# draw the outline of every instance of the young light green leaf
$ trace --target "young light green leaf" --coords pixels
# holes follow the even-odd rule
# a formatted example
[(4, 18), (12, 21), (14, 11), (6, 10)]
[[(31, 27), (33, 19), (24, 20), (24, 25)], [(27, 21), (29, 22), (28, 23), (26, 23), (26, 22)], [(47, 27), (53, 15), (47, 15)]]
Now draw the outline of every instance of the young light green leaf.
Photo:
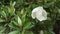
[(15, 9), (13, 5), (15, 5), (16, 2), (12, 3), (12, 0), (10, 3), (10, 7), (8, 7), (8, 10), (11, 15), (13, 15), (15, 13)]
[(13, 6), (15, 6), (16, 2), (13, 2)]
[(22, 26), (22, 22), (19, 16), (18, 17), (18, 22), (19, 26)]
[(12, 6), (8, 8), (8, 10), (11, 15), (15, 13), (15, 8)]

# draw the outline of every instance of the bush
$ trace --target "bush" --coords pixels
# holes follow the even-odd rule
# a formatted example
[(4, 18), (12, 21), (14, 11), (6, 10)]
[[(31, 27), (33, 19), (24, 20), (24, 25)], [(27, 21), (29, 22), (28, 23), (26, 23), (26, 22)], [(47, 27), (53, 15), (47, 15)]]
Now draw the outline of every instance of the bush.
[[(53, 31), (54, 27), (53, 29), (53, 24), (55, 26), (56, 25), (56, 21), (60, 20), (60, 2), (59, 4), (60, 0), (0, 0), (0, 34), (39, 34), (39, 33), (42, 34), (42, 33), (46, 34), (55, 34)], [(47, 14), (47, 19), (45, 20), (39, 21), (37, 18), (33, 19), (31, 15), (32, 14), (32, 10), (37, 7), (39, 7), (39, 6), (43, 7), (43, 10), (45, 10)], [(36, 14), (40, 16), (38, 13)], [(37, 10), (38, 10), (38, 9), (37, 8)], [(40, 9), (39, 8), (39, 10), (40, 10)], [(43, 12), (43, 14), (44, 14), (44, 13)], [(42, 18), (41, 17), (41, 19), (42, 19)], [(41, 33), (40, 33), (40, 32), (41, 32)]]

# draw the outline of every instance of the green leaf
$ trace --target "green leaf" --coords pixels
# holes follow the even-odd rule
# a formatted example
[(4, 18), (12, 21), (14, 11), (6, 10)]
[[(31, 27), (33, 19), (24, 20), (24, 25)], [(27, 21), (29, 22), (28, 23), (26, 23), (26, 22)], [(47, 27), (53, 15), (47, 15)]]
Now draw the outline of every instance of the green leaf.
[(10, 2), (10, 7), (8, 7), (8, 10), (11, 15), (13, 15), (15, 13), (15, 9), (13, 5), (14, 3), (15, 5), (15, 1), (12, 5), (12, 2)]
[(27, 31), (23, 30), (22, 33), (23, 34), (33, 34), (33, 32), (31, 31)]
[(13, 24), (17, 26), (18, 26), (18, 22), (12, 21)]
[(22, 18), (22, 22), (25, 23), (26, 20), (25, 15), (26, 17), (25, 13), (21, 18)]
[(24, 24), (24, 29), (29, 29), (33, 27), (35, 25), (33, 25), (29, 22), (28, 24), (28, 22)]
[(32, 34), (34, 33), (30, 31), (26, 31), (28, 32), (25, 32), (25, 34)]
[(19, 34), (19, 30), (14, 30), (16, 31), (12, 31), (7, 34)]
[(6, 29), (6, 27), (4, 26), (0, 26), (0, 34), (3, 34)]
[(5, 22), (5, 20), (4, 19), (0, 19), (0, 22)]
[(1, 11), (3, 12), (1, 13), (3, 17), (7, 18), (5, 17), (7, 17), (5, 11)]
[(53, 5), (54, 3), (55, 2), (51, 2), (49, 3), (45, 3), (44, 7), (47, 8), (53, 6), (55, 5)]
[(2, 33), (3, 32), (7, 29), (5, 28), (3, 28), (0, 32)]
[(11, 15), (14, 14), (15, 10), (15, 8), (11, 6), (12, 7), (8, 8), (9, 12)]
[(7, 25), (11, 28), (14, 28), (13, 24), (11, 22)]
[(44, 30), (44, 34), (56, 34), (52, 31), (50, 31)]

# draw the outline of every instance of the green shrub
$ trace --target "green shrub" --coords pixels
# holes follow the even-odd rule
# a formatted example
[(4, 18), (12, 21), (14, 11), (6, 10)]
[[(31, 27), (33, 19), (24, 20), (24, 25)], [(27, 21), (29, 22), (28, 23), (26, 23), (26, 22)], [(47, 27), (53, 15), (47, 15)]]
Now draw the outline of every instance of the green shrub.
[[(39, 34), (39, 33), (42, 29), (44, 32), (44, 34), (54, 34), (53, 29), (53, 25), (55, 24), (56, 20), (60, 20), (60, 0), (0, 0), (0, 34)], [(37, 7), (39, 7), (40, 6), (44, 7), (43, 8), (47, 13), (47, 20), (40, 21), (37, 19), (33, 19), (31, 15), (33, 9)]]

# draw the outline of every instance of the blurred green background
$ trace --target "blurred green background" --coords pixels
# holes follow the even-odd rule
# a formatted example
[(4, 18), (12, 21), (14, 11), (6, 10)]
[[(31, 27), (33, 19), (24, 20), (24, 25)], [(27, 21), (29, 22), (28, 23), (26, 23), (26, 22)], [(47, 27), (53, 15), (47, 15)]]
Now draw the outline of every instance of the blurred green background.
[[(56, 24), (57, 21), (58, 23), (60, 19), (60, 0), (0, 0), (0, 34), (39, 34), (40, 31), (43, 30), (44, 34), (55, 34), (53, 31), (55, 26), (56, 28), (56, 25), (57, 27), (59, 23), (60, 26), (59, 22), (58, 24)], [(46, 11), (48, 14), (47, 18), (48, 16), (47, 20), (41, 22), (35, 19), (32, 19), (31, 14), (32, 10), (37, 7), (39, 6), (43, 6)], [(23, 22), (19, 24), (18, 21), (18, 16), (21, 20)], [(53, 27), (53, 26), (54, 26), (54, 27)]]

